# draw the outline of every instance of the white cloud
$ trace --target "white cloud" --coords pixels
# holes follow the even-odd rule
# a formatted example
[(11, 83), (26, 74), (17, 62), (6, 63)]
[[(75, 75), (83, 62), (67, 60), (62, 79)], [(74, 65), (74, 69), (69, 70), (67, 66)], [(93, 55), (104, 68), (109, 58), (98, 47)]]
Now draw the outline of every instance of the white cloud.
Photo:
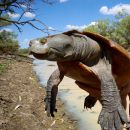
[(87, 27), (87, 25), (77, 26), (79, 25), (66, 25), (66, 29), (71, 30), (75, 29), (76, 30), (81, 30)]
[[(25, 12), (24, 15), (24, 17), (30, 18), (34, 18), (36, 15), (33, 13), (29, 12)], [(8, 12), (7, 15), (8, 13), (9, 17), (13, 18), (17, 18), (20, 17), (20, 14), (16, 13), (12, 13)]]
[(34, 18), (36, 15), (33, 13), (29, 12), (25, 12), (24, 15), (25, 17), (30, 18)]
[(87, 28), (89, 26), (96, 25), (98, 23), (96, 22), (90, 22), (92, 23), (88, 24)]
[(66, 25), (66, 29), (69, 30), (74, 30), (72, 29), (78, 30), (79, 30), (79, 31), (84, 29), (88, 27), (89, 26), (97, 24), (95, 23), (97, 22), (92, 22), (88, 25), (80, 25), (82, 26), (74, 25)]
[(9, 17), (14, 18), (18, 18), (20, 15), (21, 14), (13, 13), (8, 12), (7, 15), (8, 13)]
[(63, 3), (69, 1), (67, 0), (59, 0), (60, 3)]
[(0, 32), (6, 31), (9, 32), (13, 32), (13, 30), (9, 28), (4, 28), (0, 30)]
[(108, 6), (103, 6), (100, 8), (100, 12), (103, 14), (108, 15), (115, 15), (120, 12), (124, 12), (123, 11), (126, 13), (130, 14), (130, 4), (119, 4), (111, 8), (106, 7)]
[(51, 30), (55, 30), (53, 27), (49, 26), (48, 29)]
[(23, 4), (19, 5), (24, 8), (27, 8), (27, 6)]

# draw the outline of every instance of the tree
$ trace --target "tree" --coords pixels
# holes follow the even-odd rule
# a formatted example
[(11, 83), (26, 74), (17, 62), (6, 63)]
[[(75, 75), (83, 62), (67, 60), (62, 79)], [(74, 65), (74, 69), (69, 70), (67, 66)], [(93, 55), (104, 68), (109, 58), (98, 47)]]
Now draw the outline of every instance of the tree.
[(125, 13), (125, 17), (122, 13), (120, 16), (118, 14), (118, 19), (114, 20), (116, 21), (104, 20), (100, 20), (94, 25), (89, 26), (85, 29), (84, 30), (84, 31), (88, 31), (98, 33), (112, 40), (126, 48), (128, 48), (130, 43), (130, 15), (126, 15)]
[(101, 20), (97, 21), (95, 25), (88, 26), (88, 27), (84, 29), (84, 31), (88, 31), (98, 33), (104, 36), (109, 38), (111, 33), (112, 33), (114, 29), (110, 20), (106, 19), (108, 20)]
[(130, 43), (130, 15), (126, 16), (125, 18), (121, 19), (117, 27), (117, 30), (120, 30), (120, 35), (121, 33), (122, 37), (124, 37), (125, 41), (125, 43)]
[[(32, 13), (36, 11), (32, 8), (32, 5), (34, 1), (35, 0), (0, 0), (0, 23), (6, 23), (5, 25), (7, 25), (12, 24), (16, 26), (21, 33), (22, 29), (21, 31), (21, 26), (22, 26), (26, 24), (28, 24), (36, 29), (41, 31), (46, 32), (49, 30), (50, 30), (43, 22), (38, 19), (32, 18), (31, 18), (27, 20), (23, 19), (24, 14), (28, 12)], [(19, 18), (16, 20), (15, 20), (11, 18), (6, 18), (10, 15), (8, 14), (13, 15), (17, 14), (17, 12), (21, 12)], [(49, 4), (53, 4), (55, 0), (40, 0), (44, 3)], [(37, 26), (37, 24), (41, 24), (43, 27), (42, 29)], [(3, 24), (2, 25), (0, 24), (0, 27), (3, 27)]]
[(13, 32), (10, 32), (3, 30), (0, 32), (0, 53), (2, 54), (3, 53), (10, 54), (14, 53), (13, 54), (17, 52), (19, 48), (19, 45), (17, 40), (16, 39), (17, 35)]
[(4, 19), (6, 19), (6, 20), (0, 20), (0, 27), (2, 27), (7, 26), (12, 24), (6, 21), (7, 20), (11, 20), (10, 19), (8, 15), (3, 15), (5, 16), (0, 16)]

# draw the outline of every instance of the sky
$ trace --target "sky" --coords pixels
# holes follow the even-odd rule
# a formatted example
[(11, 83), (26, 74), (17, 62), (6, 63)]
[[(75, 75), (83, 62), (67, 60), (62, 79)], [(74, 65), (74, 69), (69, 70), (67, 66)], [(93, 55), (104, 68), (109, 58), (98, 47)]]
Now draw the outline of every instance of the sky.
[[(41, 2), (41, 0), (35, 0), (35, 1), (32, 6), (35, 10), (35, 12), (34, 13), (26, 12), (23, 17), (26, 20), (30, 18), (36, 18), (40, 20), (45, 23), (48, 27), (48, 28), (53, 30), (53, 29), (58, 31), (50, 31), (51, 34), (58, 33), (60, 33), (68, 30), (75, 29), (81, 30), (90, 25), (92, 25), (96, 23), (99, 19), (109, 19), (111, 20), (115, 18), (114, 16), (120, 11), (124, 10), (125, 11), (129, 14), (130, 14), (130, 0), (57, 0), (57, 2), (52, 5), (48, 5)], [(26, 25), (22, 27), (22, 32), (20, 33), (15, 26), (9, 26), (2, 28), (5, 30), (10, 31), (14, 31), (18, 34), (18, 38), (21, 48), (27, 48), (28, 46), (29, 40), (37, 38), (46, 36), (46, 34), (42, 32), (35, 29), (28, 25)], [(13, 14), (8, 13), (8, 14), (12, 19), (16, 20), (20, 15), (19, 13)], [(43, 26), (42, 25), (38, 25), (38, 27), (43, 28)], [(27, 7), (22, 7), (25, 8)]]

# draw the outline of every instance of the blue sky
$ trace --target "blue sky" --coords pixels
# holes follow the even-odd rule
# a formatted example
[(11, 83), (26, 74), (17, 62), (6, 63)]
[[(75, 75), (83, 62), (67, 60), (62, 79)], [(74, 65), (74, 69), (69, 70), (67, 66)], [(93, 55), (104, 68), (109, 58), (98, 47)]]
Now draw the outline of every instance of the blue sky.
[[(82, 29), (87, 26), (91, 24), (94, 24), (97, 20), (102, 19), (113, 19), (115, 14), (123, 9), (129, 14), (130, 14), (130, 1), (128, 0), (60, 0), (51, 6), (52, 5), (48, 5), (44, 4), (39, 0), (35, 0), (35, 2), (32, 7), (36, 9), (35, 13), (26, 13), (24, 17), (25, 17), (25, 19), (36, 17), (35, 18), (39, 19), (45, 23), (48, 27), (53, 29), (58, 30), (56, 33), (59, 31), (64, 32), (62, 31), (66, 31), (70, 29)], [(24, 48), (28, 47), (28, 42), (30, 39), (34, 39), (36, 38), (45, 36), (46, 34), (37, 30), (33, 28), (28, 25), (22, 27), (23, 32), (21, 33), (20, 34), (15, 26), (9, 26), (5, 28), (8, 30), (12, 30), (18, 33), (18, 39), (22, 48)], [(18, 15), (20, 14), (16, 14), (12, 16), (9, 16), (15, 19), (20, 16)], [(38, 26), (41, 27), (42, 29), (42, 26)]]

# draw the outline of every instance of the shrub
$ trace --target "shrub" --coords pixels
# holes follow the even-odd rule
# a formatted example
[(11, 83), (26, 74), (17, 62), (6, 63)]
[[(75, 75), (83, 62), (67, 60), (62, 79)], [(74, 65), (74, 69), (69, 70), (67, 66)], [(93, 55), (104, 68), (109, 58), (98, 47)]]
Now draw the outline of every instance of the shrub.
[(17, 52), (19, 47), (18, 41), (16, 39), (16, 35), (12, 32), (8, 32), (4, 30), (5, 31), (1, 31), (0, 34), (0, 51), (1, 55), (3, 53), (9, 54), (13, 54)]

